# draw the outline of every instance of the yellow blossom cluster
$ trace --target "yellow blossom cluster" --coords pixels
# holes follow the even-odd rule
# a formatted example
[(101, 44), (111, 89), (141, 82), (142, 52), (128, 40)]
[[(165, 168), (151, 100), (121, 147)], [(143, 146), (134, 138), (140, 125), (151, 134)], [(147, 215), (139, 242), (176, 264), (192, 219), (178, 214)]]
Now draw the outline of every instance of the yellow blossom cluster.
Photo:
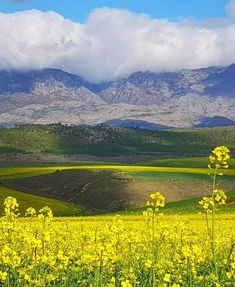
[(209, 163), (208, 167), (211, 169), (217, 168), (216, 169), (224, 168), (228, 168), (228, 162), (230, 158), (230, 150), (225, 146), (221, 146), (214, 148), (211, 155), (209, 157)]
[(151, 208), (154, 209), (158, 209), (160, 207), (164, 207), (165, 203), (165, 199), (164, 196), (162, 196), (160, 192), (158, 192), (150, 194), (150, 201), (149, 199), (146, 203), (146, 206)]
[(209, 197), (203, 197), (201, 201), (199, 201), (199, 205), (200, 203), (204, 209), (205, 210), (208, 212), (212, 212), (213, 208), (215, 208), (216, 205), (222, 205), (226, 204), (226, 201), (227, 197), (223, 190), (219, 189), (214, 189), (211, 196)]
[[(150, 195), (150, 200), (147, 201), (146, 204), (147, 209), (143, 212), (143, 214), (148, 224), (151, 222), (153, 226), (154, 223), (155, 224), (157, 213), (159, 212), (159, 208), (165, 206), (165, 197), (160, 194), (162, 193), (158, 192), (156, 192), (151, 194)], [(154, 233), (154, 230), (153, 231)]]

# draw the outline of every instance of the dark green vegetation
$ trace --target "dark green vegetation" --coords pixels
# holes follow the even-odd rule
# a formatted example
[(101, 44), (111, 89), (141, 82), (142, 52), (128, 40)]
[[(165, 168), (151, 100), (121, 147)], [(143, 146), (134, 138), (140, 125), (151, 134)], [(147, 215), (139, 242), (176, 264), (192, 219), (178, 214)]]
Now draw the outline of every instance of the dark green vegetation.
[(0, 130), (0, 153), (7, 153), (11, 154), (18, 153), (40, 153), (67, 154), (71, 155), (76, 154), (104, 155), (108, 156), (113, 155), (127, 155), (152, 154), (170, 156), (182, 156), (199, 155), (204, 156), (208, 155), (213, 147), (225, 144), (233, 151), (235, 151), (235, 127), (206, 129), (182, 130), (156, 131), (152, 131), (133, 129), (126, 129), (103, 126), (66, 126), (57, 124), (51, 125), (30, 125), (20, 126), (13, 128)]

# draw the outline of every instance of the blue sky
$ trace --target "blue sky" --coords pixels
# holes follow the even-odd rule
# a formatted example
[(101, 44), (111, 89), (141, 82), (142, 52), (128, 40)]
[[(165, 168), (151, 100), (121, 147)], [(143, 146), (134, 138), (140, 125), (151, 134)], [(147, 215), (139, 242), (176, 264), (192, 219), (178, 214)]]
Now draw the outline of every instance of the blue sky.
[(23, 3), (16, 3), (17, 1), (0, 0), (0, 11), (5, 13), (33, 9), (44, 11), (52, 10), (74, 21), (83, 23), (86, 22), (88, 15), (93, 9), (102, 7), (119, 8), (124, 8), (136, 13), (145, 13), (149, 15), (153, 18), (165, 18), (172, 21), (176, 21), (183, 18), (205, 19), (210, 18), (225, 17), (225, 7), (229, 0), (38, 0), (26, 1)]

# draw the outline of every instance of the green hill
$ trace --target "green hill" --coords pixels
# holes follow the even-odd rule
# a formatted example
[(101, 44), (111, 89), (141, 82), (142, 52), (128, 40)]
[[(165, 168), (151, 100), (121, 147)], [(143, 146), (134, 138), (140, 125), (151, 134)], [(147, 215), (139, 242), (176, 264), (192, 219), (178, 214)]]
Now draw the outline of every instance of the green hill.
[[(196, 157), (182, 158), (176, 157), (178, 158), (171, 158), (155, 160), (137, 163), (136, 164), (136, 165), (140, 164), (143, 166), (149, 166), (168, 167), (177, 167), (200, 168), (205, 168), (208, 164), (208, 157)], [(229, 162), (229, 167), (233, 169), (235, 168), (235, 159), (231, 159)]]
[(151, 131), (135, 129), (126, 129), (103, 126), (67, 126), (59, 124), (52, 125), (26, 125), (0, 130), (0, 154), (37, 153), (76, 155), (88, 154), (100, 156), (119, 155), (129, 155), (152, 154), (170, 156), (206, 156), (210, 153), (212, 148), (219, 145), (225, 145), (235, 152), (235, 127), (203, 129), (188, 129), (161, 131)]
[(3, 213), (3, 206), (5, 198), (9, 196), (12, 196), (16, 198), (19, 204), (19, 211), (21, 216), (24, 216), (25, 212), (27, 208), (32, 207), (37, 211), (43, 207), (46, 206), (50, 207), (52, 210), (54, 215), (59, 216), (69, 216), (78, 215), (83, 213), (83, 209), (78, 206), (61, 201), (55, 199), (29, 194), (23, 192), (17, 191), (13, 189), (4, 187), (0, 187), (0, 205), (1, 209), (0, 214), (1, 216)]

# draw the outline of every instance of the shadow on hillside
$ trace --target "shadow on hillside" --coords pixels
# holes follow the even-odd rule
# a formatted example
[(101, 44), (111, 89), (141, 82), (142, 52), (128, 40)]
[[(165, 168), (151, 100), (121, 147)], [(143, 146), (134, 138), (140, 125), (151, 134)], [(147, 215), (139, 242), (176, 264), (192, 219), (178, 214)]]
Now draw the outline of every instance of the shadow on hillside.
[(121, 210), (128, 207), (130, 199), (127, 191), (128, 181), (130, 181), (119, 174), (109, 171), (99, 171), (75, 170), (59, 171), (59, 170), (52, 174), (36, 176), (28, 178), (24, 178), (12, 180), (5, 180), (1, 182), (3, 186), (27, 193), (48, 197), (79, 205), (94, 212), (104, 212)]

